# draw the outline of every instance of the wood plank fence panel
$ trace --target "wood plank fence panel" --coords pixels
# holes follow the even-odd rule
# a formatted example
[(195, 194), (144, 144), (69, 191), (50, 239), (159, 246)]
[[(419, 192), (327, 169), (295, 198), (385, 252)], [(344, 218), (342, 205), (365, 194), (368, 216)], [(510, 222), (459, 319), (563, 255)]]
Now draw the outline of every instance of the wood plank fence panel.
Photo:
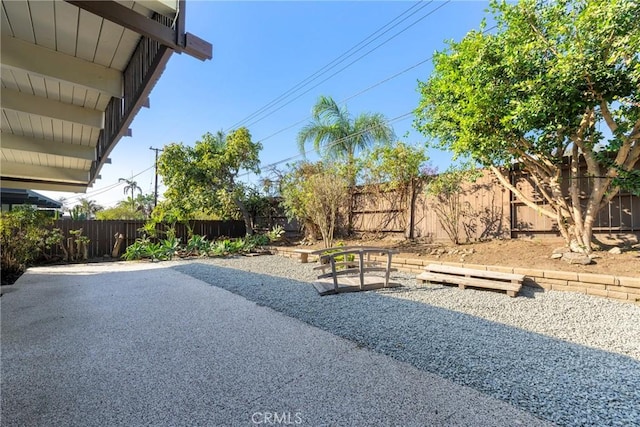
[[(559, 235), (555, 221), (527, 206), (499, 184), (497, 180), (488, 170), (473, 184), (465, 185), (461, 201), (467, 210), (467, 214), (460, 222), (462, 241), (495, 238), (506, 238), (527, 236), (554, 236)], [(375, 193), (361, 188), (356, 194), (356, 207), (354, 211), (354, 230), (359, 233), (375, 235), (405, 232), (408, 209), (398, 209), (398, 202), (393, 200), (393, 190), (381, 197)], [(598, 213), (594, 230), (599, 237), (604, 235), (615, 240), (624, 240), (634, 235), (640, 237), (640, 197), (622, 191), (607, 207)], [(414, 237), (435, 241), (445, 241), (449, 238), (441, 225), (433, 208), (433, 200), (426, 196), (423, 183), (417, 189), (417, 196), (415, 200)], [(541, 207), (546, 207), (546, 202), (527, 176), (517, 171), (511, 171), (511, 182), (526, 195), (534, 197)], [(579, 184), (583, 197), (590, 189), (591, 181), (584, 177), (579, 177)], [(565, 176), (561, 184), (567, 188), (569, 184), (569, 171), (565, 169)]]
[[(121, 249), (121, 253), (138, 238), (142, 236), (140, 229), (144, 226), (145, 221), (129, 220), (109, 220), (105, 221), (93, 220), (77, 220), (64, 219), (55, 221), (52, 228), (59, 228), (65, 237), (71, 237), (70, 231), (82, 228), (82, 234), (90, 239), (89, 246), (89, 258), (110, 256), (117, 239), (117, 234), (123, 234), (125, 238)], [(246, 232), (243, 221), (199, 221), (190, 221), (189, 226), (194, 234), (205, 235), (209, 241), (223, 236), (235, 238), (244, 236)], [(183, 224), (175, 224), (176, 237), (180, 238), (183, 244), (187, 241), (190, 229)], [(49, 252), (53, 255), (60, 255), (61, 251), (56, 247)], [(158, 225), (157, 229), (164, 232), (169, 225)]]

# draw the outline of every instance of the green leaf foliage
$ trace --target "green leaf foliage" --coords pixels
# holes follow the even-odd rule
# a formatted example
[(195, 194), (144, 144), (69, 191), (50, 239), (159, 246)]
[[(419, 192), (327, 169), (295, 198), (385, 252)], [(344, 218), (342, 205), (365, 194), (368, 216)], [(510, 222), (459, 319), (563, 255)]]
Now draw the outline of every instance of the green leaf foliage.
[(107, 208), (103, 210), (96, 212), (95, 216), (97, 220), (140, 220), (145, 219), (145, 213), (139, 210), (132, 209), (131, 205), (127, 203), (110, 208)]
[[(492, 2), (492, 10), (498, 24), (498, 32), (494, 34), (472, 31), (460, 42), (450, 42), (448, 48), (434, 56), (434, 72), (428, 81), (420, 83), (419, 88), (422, 98), (416, 113), (415, 127), (433, 138), (430, 144), (462, 154), (469, 154), (485, 164), (501, 164), (520, 159), (524, 152), (544, 156), (555, 161), (565, 153), (571, 137), (578, 131), (588, 109), (597, 110), (587, 131), (585, 143), (587, 147), (617, 148), (639, 119), (640, 57), (640, 4), (628, 0), (538, 2), (527, 0), (515, 4)], [(617, 132), (608, 138), (597, 131), (596, 123), (602, 118), (602, 105), (607, 106), (617, 123)]]
[(19, 206), (8, 212), (3, 212), (0, 216), (0, 253), (2, 276), (20, 274), (32, 263), (37, 259), (45, 246), (57, 243), (59, 230), (50, 237), (48, 227), (53, 221), (48, 215), (29, 206)]
[[(460, 42), (450, 41), (448, 48), (434, 55), (434, 71), (427, 81), (418, 83), (422, 101), (416, 110), (415, 128), (430, 137), (428, 145), (452, 151), (456, 155), (467, 155), (491, 168), (498, 179), (529, 207), (553, 219), (567, 240), (573, 235), (583, 246), (588, 246), (596, 215), (622, 187), (637, 191), (637, 179), (633, 179), (640, 155), (640, 21), (640, 2), (629, 0), (565, 0), (545, 1), (523, 0), (515, 3), (493, 1), (490, 6), (497, 25), (496, 31), (471, 31)], [(521, 164), (549, 207), (541, 207), (500, 177), (496, 166), (509, 166), (515, 162)], [(583, 178), (589, 180), (587, 199), (580, 202), (582, 190), (578, 181)], [(570, 174), (569, 185), (563, 185), (563, 164)]]
[(163, 210), (178, 218), (188, 218), (199, 212), (212, 213), (223, 219), (236, 217), (239, 212), (250, 226), (250, 220), (243, 203), (246, 189), (236, 181), (241, 171), (259, 172), (259, 153), (262, 147), (260, 143), (253, 142), (248, 129), (242, 127), (225, 136), (221, 131), (216, 134), (206, 133), (193, 147), (174, 143), (166, 146), (158, 161), (158, 172), (162, 177), (167, 189), (164, 195), (166, 200)]
[(428, 160), (425, 149), (410, 145), (403, 142), (398, 142), (392, 145), (379, 145), (374, 148), (364, 157), (361, 169), (364, 174), (364, 182), (367, 184), (381, 184), (390, 189), (395, 189), (408, 184), (419, 178), (422, 174), (422, 167)]
[(282, 204), (289, 219), (296, 219), (302, 223), (308, 235), (315, 240), (317, 231), (321, 234), (325, 246), (331, 246), (340, 210), (345, 207), (349, 195), (347, 179), (336, 164), (302, 162), (292, 167), (281, 181)]

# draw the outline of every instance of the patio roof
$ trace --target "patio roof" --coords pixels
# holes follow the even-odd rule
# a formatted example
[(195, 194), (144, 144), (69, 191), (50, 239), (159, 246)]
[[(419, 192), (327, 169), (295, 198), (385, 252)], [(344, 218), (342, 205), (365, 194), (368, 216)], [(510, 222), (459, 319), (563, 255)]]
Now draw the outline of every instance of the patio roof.
[(34, 191), (22, 189), (6, 189), (2, 188), (0, 191), (0, 198), (3, 205), (34, 205), (43, 208), (47, 208), (58, 209), (62, 208), (62, 203), (51, 199)]
[(212, 59), (212, 45), (185, 31), (185, 1), (155, 0), (131, 1), (77, 1), (1, 0), (1, 116), (0, 187), (11, 188), (83, 192), (98, 179), (101, 167), (110, 161), (108, 156), (121, 137), (131, 135), (130, 125), (140, 108), (149, 105), (148, 97), (173, 52), (185, 53), (202, 60)]

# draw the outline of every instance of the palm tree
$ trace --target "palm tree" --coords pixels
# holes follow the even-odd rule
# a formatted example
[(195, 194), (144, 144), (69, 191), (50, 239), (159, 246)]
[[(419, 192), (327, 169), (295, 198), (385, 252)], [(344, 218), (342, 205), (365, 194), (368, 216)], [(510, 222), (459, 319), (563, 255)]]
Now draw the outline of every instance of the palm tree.
[[(356, 172), (355, 157), (357, 152), (367, 148), (375, 143), (390, 144), (394, 137), (394, 131), (384, 116), (379, 113), (362, 113), (354, 118), (349, 113), (346, 107), (340, 108), (331, 97), (320, 96), (312, 111), (312, 121), (303, 127), (298, 134), (297, 139), (300, 151), (305, 154), (305, 144), (311, 141), (315, 150), (329, 158), (346, 161), (347, 181), (349, 188), (349, 207), (353, 207), (353, 193), (356, 182)], [(352, 209), (349, 209), (348, 222), (349, 233), (352, 228)]]
[(124, 178), (119, 178), (119, 182), (126, 182), (127, 185), (124, 187), (123, 191), (125, 195), (129, 192), (131, 193), (131, 197), (132, 207), (136, 206), (135, 205), (135, 191), (138, 190), (142, 195), (142, 189), (138, 186), (137, 182), (132, 179), (131, 180)]
[(379, 113), (362, 113), (353, 119), (345, 106), (340, 108), (334, 100), (330, 97), (321, 96), (312, 109), (312, 121), (303, 127), (298, 134), (297, 140), (301, 152), (305, 153), (305, 144), (311, 141), (315, 150), (330, 158), (346, 161), (349, 185), (355, 187), (355, 156), (357, 152), (366, 148), (377, 142), (385, 144), (391, 143), (394, 137), (394, 131), (384, 116)]
[(103, 208), (97, 204), (94, 200), (90, 200), (86, 198), (80, 198), (79, 201), (78, 210), (83, 214), (84, 214), (87, 219), (90, 219), (94, 214)]

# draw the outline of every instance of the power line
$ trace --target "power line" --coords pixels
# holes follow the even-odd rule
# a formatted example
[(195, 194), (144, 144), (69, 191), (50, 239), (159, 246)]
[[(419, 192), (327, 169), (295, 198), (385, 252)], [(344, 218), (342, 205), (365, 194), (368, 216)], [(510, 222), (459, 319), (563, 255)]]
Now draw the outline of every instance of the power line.
[[(296, 84), (279, 96), (272, 100), (262, 107), (248, 116), (231, 126), (227, 131), (247, 122), (283, 99), (294, 93), (300, 88), (304, 86), (308, 83), (318, 78), (360, 50), (377, 39), (408, 18), (407, 17), (390, 28), (385, 31), (384, 29), (402, 16), (421, 3), (421, 1), (414, 4), (383, 26), (379, 28), (368, 36), (355, 45), (315, 72)], [(428, 4), (421, 6), (418, 10), (413, 12), (409, 17), (428, 5)], [(371, 38), (381, 31), (384, 31), (371, 40)]]
[[(248, 119), (245, 119), (238, 123), (244, 123), (245, 126), (249, 127), (263, 120), (288, 105), (335, 76), (390, 41), (406, 31), (450, 2), (450, 0), (448, 0), (418, 19), (383, 41), (357, 58), (319, 82), (309, 88), (278, 107), (269, 112), (266, 112), (259, 117), (247, 124)], [(399, 24), (398, 23), (381, 34), (369, 42), (365, 46), (386, 33)], [(310, 81), (317, 80), (320, 76), (325, 74), (336, 66), (333, 66)], [(284, 99), (288, 97), (300, 89), (297, 89), (290, 93), (285, 93)], [(400, 21), (402, 22), (418, 12), (417, 11)], [(357, 51), (340, 61), (341, 62), (354, 55)], [(254, 113), (251, 116), (255, 117), (261, 115)], [(433, 2), (429, 2), (419, 10), (420, 10)], [(361, 47), (358, 51), (362, 49)]]
[[(416, 68), (433, 59), (433, 54), (431, 56), (405, 69), (370, 86), (340, 101), (339, 104), (342, 104), (367, 92), (391, 80), (392, 80), (409, 71)], [(308, 116), (278, 131), (260, 140), (262, 142), (275, 136), (298, 125), (303, 123), (313, 117), (312, 116)]]
[(422, 20), (429, 16), (442, 7), (450, 2), (449, 0), (443, 3), (410, 25), (370, 50), (346, 65), (316, 84), (287, 102), (276, 109), (251, 122), (247, 126), (251, 126), (259, 122), (300, 98), (325, 82), (329, 80), (363, 58), (365, 57), (377, 49), (413, 26)]
[[(368, 132), (372, 128), (367, 128), (358, 132), (351, 134), (345, 136), (337, 139), (331, 143), (324, 148), (330, 148), (343, 142), (351, 138), (362, 134)], [(305, 152), (271, 163), (267, 165), (261, 166), (261, 169), (267, 169), (272, 168), (278, 165), (301, 157), (305, 157), (306, 153)], [(406, 113), (389, 120), (388, 123), (392, 123), (404, 120), (405, 119), (413, 114), (413, 111)], [(252, 172), (247, 172), (238, 175), (238, 177), (249, 176)], [(319, 149), (313, 148), (311, 151), (319, 152)]]
[[(340, 104), (344, 103), (365, 93), (387, 82), (396, 78), (403, 74), (424, 64), (432, 60), (434, 56), (433, 54), (427, 58), (421, 61), (378, 82), (344, 99), (339, 102)], [(311, 118), (311, 116), (307, 116), (307, 117), (296, 122), (295, 123), (277, 131), (260, 140), (262, 142), (290, 129), (298, 125), (303, 123)], [(492, 30), (496, 28), (495, 25), (482, 32), (485, 33)]]
[[(65, 199), (65, 203), (70, 201), (73, 202), (77, 201), (83, 198), (87, 198), (94, 197), (112, 190), (125, 183), (118, 181), (105, 187), (89, 192), (75, 195)], [(154, 168), (154, 165), (151, 166), (131, 176), (133, 178), (138, 176)]]

